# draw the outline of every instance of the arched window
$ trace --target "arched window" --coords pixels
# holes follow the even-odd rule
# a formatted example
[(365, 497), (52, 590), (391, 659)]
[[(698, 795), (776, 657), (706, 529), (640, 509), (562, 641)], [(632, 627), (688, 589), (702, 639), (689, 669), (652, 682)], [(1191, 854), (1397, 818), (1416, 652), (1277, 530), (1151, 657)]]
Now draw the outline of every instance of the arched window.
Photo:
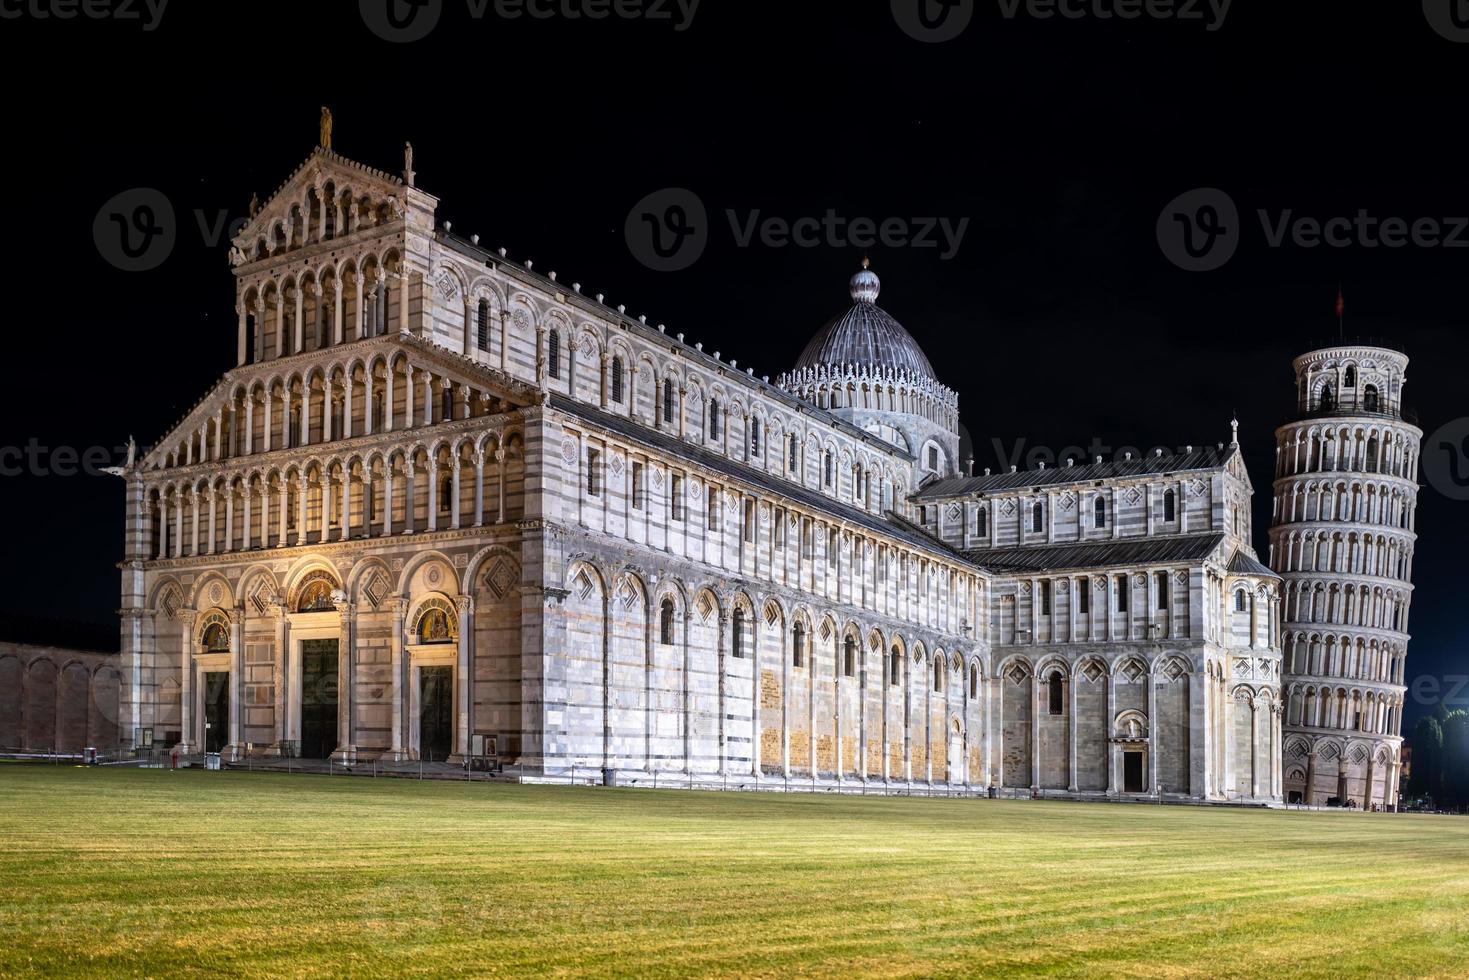
[(229, 652), (229, 637), (227, 628), (221, 622), (211, 622), (205, 628), (201, 638), (201, 645), (203, 650), (210, 653)]
[(788, 462), (789, 470), (792, 474), (796, 472), (798, 467), (798, 442), (796, 434), (792, 433), (789, 437)]
[(972, 700), (978, 697), (979, 678), (977, 665), (971, 664), (969, 674), (969, 698)]
[(823, 487), (830, 487), (832, 483), (833, 473), (833, 456), (831, 450), (826, 450), (824, 454), (823, 463)]
[(1044, 511), (1041, 503), (1037, 502), (1032, 506), (1032, 533), (1041, 533), (1044, 529)]
[(1320, 399), (1319, 409), (1323, 411), (1330, 411), (1334, 409), (1335, 405), (1335, 393), (1332, 385), (1328, 384), (1323, 387)]
[(336, 584), (321, 572), (312, 574), (301, 588), (295, 610), (300, 613), (333, 611), (335, 607), (331, 597)]
[(450, 615), (450, 611), (441, 600), (430, 600), (430, 604), (421, 612), (413, 630), (419, 644), (444, 644), (456, 642), (457, 636)]
[(1357, 379), (1357, 371), (1355, 366), (1349, 366), (1345, 369), (1343, 387), (1346, 388), (1355, 388)]
[(662, 601), (660, 609), (660, 643), (664, 645), (670, 645), (674, 643), (674, 604), (671, 598), (665, 597)]
[(744, 651), (745, 615), (743, 609), (737, 607), (734, 611), (732, 617), (732, 655), (736, 658), (744, 658)]
[(890, 662), (890, 684), (897, 687), (901, 682), (901, 676), (902, 658), (900, 650), (896, 645), (891, 649)]
[(480, 351), (490, 351), (490, 305), (488, 299), (482, 298), (478, 302), (476, 323), (477, 331), (477, 346)]
[(441, 479), (439, 499), (439, 508), (440, 512), (450, 512), (452, 504), (452, 476), (446, 475)]
[(977, 512), (977, 525), (976, 534), (981, 537), (987, 537), (989, 534), (989, 525), (987, 508), (981, 505)]
[(548, 375), (554, 379), (559, 379), (559, 358), (560, 354), (559, 331), (552, 330), (548, 333), (547, 367)]
[(1377, 436), (1371, 436), (1367, 443), (1365, 464), (1364, 469), (1369, 472), (1378, 472), (1378, 456), (1379, 444)]
[(442, 390), (440, 416), (440, 421), (451, 421), (453, 418), (453, 409), (454, 407), (452, 386), (445, 386)]
[(757, 416), (750, 419), (750, 454), (752, 458), (758, 457), (760, 450), (760, 420)]
[(672, 425), (674, 412), (674, 391), (672, 379), (665, 379), (663, 383), (663, 423), (666, 425)]
[(1238, 612), (1245, 612), (1247, 609), (1247, 602), (1246, 591), (1243, 589), (1238, 589), (1235, 594), (1235, 610)]
[(720, 406), (718, 401), (711, 397), (709, 401), (709, 417), (707, 437), (707, 441), (717, 441), (720, 429)]
[(856, 644), (853, 637), (847, 636), (844, 642), (843, 667), (843, 674), (847, 677), (855, 677), (855, 648)]
[(1176, 518), (1176, 495), (1174, 490), (1169, 489), (1164, 492), (1163, 505), (1164, 515), (1163, 519), (1168, 522), (1173, 522)]
[(933, 684), (933, 691), (937, 693), (943, 693), (944, 665), (942, 658), (935, 658), (932, 664)]
[(624, 398), (623, 387), (623, 365), (620, 357), (613, 357), (610, 366), (611, 375), (610, 379), (611, 399), (614, 403), (621, 404)]
[(1060, 671), (1055, 671), (1048, 677), (1048, 709), (1050, 715), (1059, 715), (1063, 713), (1063, 680)]
[(804, 654), (805, 634), (804, 625), (800, 622), (796, 622), (792, 629), (792, 667), (801, 668), (804, 663)]
[(1379, 412), (1379, 396), (1377, 388), (1369, 384), (1365, 389), (1363, 402), (1365, 411), (1372, 412)]
[(1094, 501), (1094, 527), (1098, 529), (1104, 529), (1107, 525), (1107, 506), (1105, 497), (1098, 495)]

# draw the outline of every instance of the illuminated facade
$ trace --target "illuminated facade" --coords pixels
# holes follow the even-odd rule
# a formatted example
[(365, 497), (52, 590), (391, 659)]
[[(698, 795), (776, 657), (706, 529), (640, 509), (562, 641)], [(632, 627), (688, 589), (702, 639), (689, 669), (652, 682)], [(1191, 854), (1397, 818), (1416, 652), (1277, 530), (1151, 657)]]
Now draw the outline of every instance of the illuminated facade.
[(877, 305), (880, 282), (865, 268), (850, 281), (851, 307), (820, 330), (792, 371), (773, 382), (559, 280), (450, 233), (410, 169), (392, 176), (318, 148), (252, 216), (231, 252), (237, 283), (237, 362), (156, 447), (127, 467), (127, 548), (122, 587), (124, 727), (198, 750), (362, 759), (447, 759), (493, 751), (511, 776), (534, 781), (590, 772), (618, 782), (908, 791), (917, 784), (976, 794), (997, 790), (1079, 796), (1275, 802), (1281, 798), (1279, 580), (1249, 546), (1250, 483), (1234, 443), (1177, 454), (996, 475), (960, 476), (958, 403), (907, 331)]

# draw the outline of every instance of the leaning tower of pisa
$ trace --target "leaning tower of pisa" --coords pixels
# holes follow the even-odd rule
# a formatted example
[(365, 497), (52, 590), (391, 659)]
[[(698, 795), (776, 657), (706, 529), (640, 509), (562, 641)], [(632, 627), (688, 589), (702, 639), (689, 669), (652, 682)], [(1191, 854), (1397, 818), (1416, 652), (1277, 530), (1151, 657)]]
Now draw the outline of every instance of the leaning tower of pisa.
[(1396, 805), (1413, 553), (1420, 431), (1401, 403), (1408, 357), (1389, 348), (1345, 343), (1300, 355), (1293, 362), (1297, 388), (1297, 415), (1278, 429), (1273, 519), (1270, 534), (1271, 566), (1284, 578), (1284, 689), (1287, 705), (1284, 745), (1285, 787), (1287, 801), (1321, 804), (1334, 800), (1363, 807)]

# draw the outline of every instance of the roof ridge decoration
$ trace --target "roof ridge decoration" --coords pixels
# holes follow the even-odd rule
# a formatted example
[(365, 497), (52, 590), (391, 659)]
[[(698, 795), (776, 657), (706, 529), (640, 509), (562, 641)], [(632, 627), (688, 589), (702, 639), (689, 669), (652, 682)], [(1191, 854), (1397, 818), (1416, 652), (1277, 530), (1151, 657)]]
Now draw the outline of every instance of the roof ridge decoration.
[(1024, 470), (1014, 469), (1008, 472), (941, 479), (921, 489), (917, 496), (921, 498), (956, 496), (995, 491), (1023, 491), (1034, 487), (1089, 482), (1101, 479), (1123, 479), (1173, 473), (1226, 470), (1231, 458), (1240, 454), (1239, 447), (1189, 446), (1184, 452), (1167, 455), (1149, 455), (1074, 465), (1046, 465)]

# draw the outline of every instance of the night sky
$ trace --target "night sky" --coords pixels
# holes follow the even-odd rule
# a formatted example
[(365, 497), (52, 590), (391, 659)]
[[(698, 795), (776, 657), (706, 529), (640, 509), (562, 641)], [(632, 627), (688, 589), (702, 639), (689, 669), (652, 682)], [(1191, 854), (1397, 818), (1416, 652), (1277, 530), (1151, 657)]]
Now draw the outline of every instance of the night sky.
[[(1337, 286), (1345, 292), (1347, 337), (1378, 337), (1411, 355), (1406, 399), (1428, 434), (1465, 415), (1466, 228), (1451, 246), (1271, 246), (1260, 217), (1438, 219), (1447, 239), (1469, 207), (1463, 188), (1462, 97), (1469, 45), (1442, 37), (1419, 4), (1233, 3), (1224, 19), (1123, 19), (1046, 17), (982, 1), (957, 39), (926, 44), (905, 33), (888, 2), (702, 2), (689, 22), (669, 3), (670, 19), (510, 19), (451, 0), (425, 40), (399, 44), (377, 37), (354, 2), (173, 3), (157, 21), (37, 18), (54, 0), (5, 1), (0, 37), (6, 45), (6, 336), (0, 448), (48, 447), (32, 461), (7, 453), (0, 494), (8, 551), (1, 607), (13, 612), (107, 622), (117, 604), (123, 489), (114, 476), (63, 475), (71, 449), (155, 443), (234, 361), (234, 293), (219, 216), (241, 219), (253, 192), (265, 200), (316, 145), (319, 106), (335, 111), (335, 148), (349, 158), (396, 173), (411, 139), (419, 186), (440, 198), (439, 219), (560, 277), (772, 377), (789, 367), (821, 323), (849, 306), (845, 283), (866, 253), (884, 285), (880, 303), (913, 333), (959, 401), (979, 466), (1006, 467), (1017, 448), (1184, 446), (1226, 441), (1235, 414), (1255, 485), (1256, 549), (1266, 557), (1275, 427), (1294, 410), (1291, 357), (1335, 338)], [(1469, 507), (1425, 483), (1420, 496), (1409, 677), (1465, 675), (1459, 561), (1469, 543)], [(968, 219), (957, 249), (826, 241), (809, 247), (738, 241), (736, 225), (758, 218)], [(1185, 272), (1166, 258), (1155, 229), (1168, 202), (1201, 186), (1222, 189), (1239, 209), (1237, 253), (1216, 271)], [(646, 195), (672, 186), (693, 191), (708, 212), (708, 248), (682, 271), (655, 271), (638, 261), (623, 232), (631, 208)], [(137, 187), (158, 189), (174, 209), (175, 245), (152, 271), (122, 272), (98, 249), (93, 222), (107, 200)], [(1408, 724), (1433, 700), (1409, 698)]]

